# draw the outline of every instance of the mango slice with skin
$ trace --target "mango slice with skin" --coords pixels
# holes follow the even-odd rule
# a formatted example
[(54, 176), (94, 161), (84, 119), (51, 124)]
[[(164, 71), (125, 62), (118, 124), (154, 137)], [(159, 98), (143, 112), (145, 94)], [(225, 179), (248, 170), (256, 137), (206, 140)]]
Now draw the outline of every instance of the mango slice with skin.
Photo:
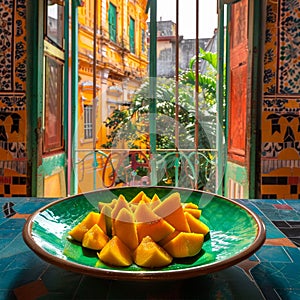
[(77, 241), (82, 242), (84, 235), (94, 224), (98, 224), (99, 222), (100, 214), (97, 212), (89, 212), (86, 217), (69, 232), (69, 235), (74, 239)]
[(194, 216), (195, 218), (199, 219), (201, 215), (201, 210), (192, 208), (186, 208), (184, 207), (183, 209), (184, 213), (187, 212)]
[(190, 229), (184, 214), (183, 208), (181, 204), (180, 195), (177, 191), (169, 196), (156, 207), (154, 208), (153, 212), (164, 219), (177, 230), (180, 231), (186, 232), (190, 232)]
[(161, 201), (157, 194), (154, 194), (154, 195), (151, 200), (150, 202), (150, 206), (152, 210), (156, 207), (161, 203)]
[(134, 250), (138, 245), (138, 236), (137, 231), (136, 224), (134, 221), (133, 215), (131, 211), (125, 208), (122, 208), (119, 212), (115, 220), (114, 221), (114, 231), (115, 235), (119, 237), (122, 241), (129, 249)]
[(148, 236), (142, 239), (142, 241), (136, 249), (133, 254), (133, 259), (136, 264), (142, 267), (150, 268), (154, 268), (163, 267), (169, 265), (172, 261), (173, 258), (161, 247), (151, 239), (152, 238)]
[(96, 224), (94, 226), (85, 233), (82, 242), (82, 246), (93, 250), (101, 250), (106, 244), (109, 240), (109, 238), (103, 231), (99, 226), (100, 225)]
[(109, 241), (99, 253), (97, 253), (98, 256), (100, 260), (106, 264), (114, 266), (124, 267), (129, 266), (133, 263), (131, 252), (131, 250), (117, 237), (119, 236), (114, 236)]
[(141, 201), (135, 211), (134, 216), (137, 223), (137, 229), (138, 239), (140, 243), (144, 237), (149, 236), (156, 242), (160, 241), (162, 239), (168, 235), (176, 229), (165, 220), (154, 213), (151, 209), (145, 202)]
[(204, 235), (204, 236), (210, 231), (209, 227), (200, 220), (194, 217), (194, 216), (187, 212), (184, 213), (190, 228), (191, 232), (198, 233), (200, 233)]
[(148, 203), (149, 202), (152, 200), (143, 192), (145, 191), (142, 191), (138, 193), (129, 203), (133, 204), (134, 203), (138, 203), (143, 200), (143, 201)]
[(112, 236), (112, 217), (111, 219), (112, 208), (110, 206), (106, 205), (102, 207), (101, 211), (101, 215), (104, 217), (105, 227), (106, 230), (105, 231), (106, 233), (109, 237)]
[(203, 244), (204, 239), (204, 235), (202, 234), (186, 232), (179, 232), (175, 237), (165, 244), (164, 243), (163, 247), (172, 257), (177, 258), (189, 257), (194, 256), (200, 252)]

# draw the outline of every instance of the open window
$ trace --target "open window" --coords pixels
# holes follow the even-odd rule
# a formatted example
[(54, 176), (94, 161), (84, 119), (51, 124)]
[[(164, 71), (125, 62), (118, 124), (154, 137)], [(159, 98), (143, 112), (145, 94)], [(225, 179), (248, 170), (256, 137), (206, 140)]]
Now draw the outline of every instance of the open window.
[(63, 149), (64, 145), (63, 140), (63, 98), (64, 66), (64, 2), (60, 0), (48, 0), (45, 5), (44, 42), (44, 101), (43, 126), (44, 130), (43, 147), (43, 152), (46, 153)]

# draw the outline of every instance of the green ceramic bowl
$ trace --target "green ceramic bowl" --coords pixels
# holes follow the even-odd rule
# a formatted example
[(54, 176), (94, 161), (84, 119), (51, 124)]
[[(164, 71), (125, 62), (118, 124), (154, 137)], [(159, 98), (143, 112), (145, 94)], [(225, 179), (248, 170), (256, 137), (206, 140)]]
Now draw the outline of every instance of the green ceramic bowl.
[[(261, 247), (265, 240), (265, 227), (262, 221), (250, 210), (234, 201), (212, 194), (199, 191), (181, 188), (155, 187), (123, 187), (101, 190), (74, 196), (53, 202), (34, 213), (28, 219), (23, 230), (23, 236), (26, 243), (34, 252), (47, 262), (71, 271), (93, 276), (111, 279), (130, 280), (168, 280), (188, 278), (218, 271), (236, 264), (250, 256)], [(182, 259), (175, 259), (169, 266), (158, 269), (147, 269), (139, 267), (134, 264), (129, 267), (121, 268), (108, 266), (102, 263), (98, 258), (95, 251), (85, 249), (78, 243), (72, 242), (68, 237), (68, 232), (83, 219), (86, 214), (91, 211), (98, 211), (98, 202), (109, 202), (121, 193), (129, 200), (142, 190), (151, 198), (155, 193), (162, 199), (175, 191), (180, 192), (182, 202), (192, 202), (198, 205), (202, 210), (201, 220), (210, 227), (210, 236), (205, 240), (201, 252), (194, 257)]]

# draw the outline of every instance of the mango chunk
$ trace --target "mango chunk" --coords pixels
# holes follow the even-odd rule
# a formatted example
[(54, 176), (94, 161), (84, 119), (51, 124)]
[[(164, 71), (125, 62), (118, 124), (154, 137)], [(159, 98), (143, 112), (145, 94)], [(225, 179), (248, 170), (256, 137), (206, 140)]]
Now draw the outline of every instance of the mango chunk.
[(106, 244), (109, 240), (109, 238), (102, 230), (97, 223), (94, 226), (85, 233), (82, 242), (82, 246), (93, 250), (101, 250)]
[(126, 209), (130, 210), (129, 204), (128, 203), (123, 195), (121, 194), (118, 198), (117, 202), (116, 203), (116, 204), (112, 210), (111, 214), (111, 218), (114, 219), (116, 218), (119, 212), (122, 208), (126, 208)]
[[(104, 206), (103, 206), (101, 210), (101, 214), (104, 219), (106, 232), (105, 233), (109, 236), (113, 235), (112, 234), (112, 217), (111, 219), (112, 208), (110, 206), (106, 205)], [(99, 222), (103, 222), (103, 220)]]
[(133, 254), (133, 259), (136, 264), (142, 267), (150, 268), (163, 267), (169, 265), (172, 261), (173, 258), (161, 247), (151, 239), (152, 238), (148, 236), (142, 239), (142, 241), (136, 249)]
[(198, 209), (198, 206), (195, 204), (191, 202), (185, 202), (187, 203), (182, 203), (183, 208), (186, 209), (184, 208)]
[(148, 205), (143, 201), (141, 201), (135, 211), (134, 216), (137, 223), (137, 229), (138, 239), (140, 243), (144, 237), (149, 236), (156, 242), (160, 241), (162, 239), (168, 235), (176, 229), (165, 220), (154, 213)]
[(187, 212), (194, 216), (195, 218), (199, 219), (201, 215), (201, 210), (192, 208), (185, 208), (184, 206), (183, 211), (186, 212)]
[(138, 237), (136, 224), (134, 220), (132, 212), (125, 208), (122, 208), (116, 218), (114, 222), (114, 231), (115, 235), (119, 237), (126, 246), (132, 250), (136, 249), (138, 245)]
[(152, 210), (161, 203), (161, 201), (157, 194), (154, 194), (154, 195), (151, 200), (150, 202), (150, 206)]
[(185, 215), (190, 228), (191, 232), (197, 233), (201, 233), (201, 234), (205, 235), (210, 231), (209, 227), (200, 220), (194, 217), (194, 216), (187, 212), (185, 212)]
[(143, 201), (148, 203), (152, 200), (143, 192), (145, 191), (142, 191), (138, 193), (130, 202), (131, 204), (134, 203), (138, 203), (143, 200)]
[(109, 241), (99, 253), (97, 253), (98, 256), (101, 261), (109, 265), (116, 266), (124, 267), (126, 266), (130, 266), (133, 262), (130, 249), (117, 237), (119, 236), (114, 236)]
[(74, 239), (80, 242), (82, 242), (83, 237), (86, 232), (96, 224), (100, 223), (99, 222), (100, 214), (96, 212), (90, 212), (86, 217), (69, 232), (69, 235)]
[(181, 204), (180, 195), (177, 191), (169, 196), (156, 207), (154, 208), (153, 212), (159, 216), (163, 218), (177, 230), (180, 231), (186, 232), (190, 232), (190, 229), (184, 214), (183, 208)]
[(179, 232), (176, 236), (164, 245), (163, 246), (163, 247), (171, 256), (176, 258), (189, 257), (193, 256), (199, 253), (202, 247), (204, 239), (204, 235), (202, 234), (186, 232)]

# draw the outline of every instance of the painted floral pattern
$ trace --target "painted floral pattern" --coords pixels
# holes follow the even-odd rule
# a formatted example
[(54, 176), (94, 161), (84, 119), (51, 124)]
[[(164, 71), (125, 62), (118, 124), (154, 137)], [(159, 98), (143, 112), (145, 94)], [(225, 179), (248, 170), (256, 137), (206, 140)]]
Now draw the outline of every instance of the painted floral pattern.
[[(300, 0), (269, 0), (267, 4), (266, 15), (265, 47), (264, 56), (264, 72), (263, 76), (264, 94), (262, 116), (261, 172), (262, 176), (261, 192), (263, 198), (276, 198), (277, 193), (281, 195), (282, 186), (278, 180), (286, 176), (288, 182), (294, 182), (291, 178), (300, 178), (300, 119), (299, 115), (300, 111), (300, 58), (299, 54), (300, 40)], [(285, 192), (285, 197), (290, 198), (299, 197), (297, 186), (286, 184), (287, 188)]]
[[(0, 0), (0, 148), (1, 152), (0, 165), (0, 196), (27, 195), (27, 175), (26, 130), (26, 120), (27, 116), (26, 111), (26, 61), (27, 57), (26, 48), (26, 0)], [(16, 188), (13, 187), (15, 182)]]

